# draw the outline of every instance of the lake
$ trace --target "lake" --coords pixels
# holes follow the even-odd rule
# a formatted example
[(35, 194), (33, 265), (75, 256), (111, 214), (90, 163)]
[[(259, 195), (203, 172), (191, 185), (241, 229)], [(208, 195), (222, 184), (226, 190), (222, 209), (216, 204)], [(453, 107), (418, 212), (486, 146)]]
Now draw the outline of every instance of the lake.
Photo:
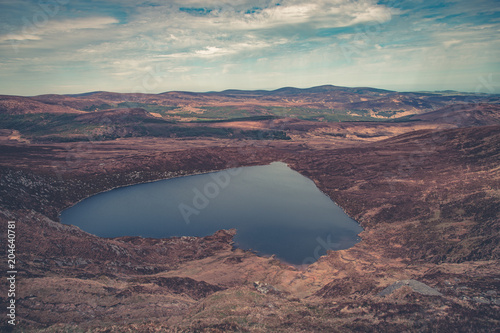
[(328, 250), (346, 249), (361, 241), (357, 235), (363, 230), (359, 224), (344, 213), (342, 209), (316, 187), (314, 182), (289, 168), (284, 162), (274, 162), (269, 165), (238, 168), (204, 174), (176, 178), (118, 188), (92, 196), (63, 211), (60, 216), (62, 223), (75, 225), (87, 232), (102, 237), (137, 236), (159, 238), (166, 238), (174, 236), (208, 236), (221, 229), (236, 228), (235, 246), (242, 249), (252, 250), (261, 255), (274, 255), (279, 259), (292, 264), (309, 264), (315, 261)]

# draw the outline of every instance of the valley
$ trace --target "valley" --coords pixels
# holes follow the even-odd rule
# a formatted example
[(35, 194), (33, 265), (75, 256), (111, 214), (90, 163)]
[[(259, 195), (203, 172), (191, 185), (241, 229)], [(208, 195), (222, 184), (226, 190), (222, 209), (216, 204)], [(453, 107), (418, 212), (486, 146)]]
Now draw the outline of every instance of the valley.
[[(324, 86), (307, 89), (285, 88), (273, 91), (232, 91), (205, 93), (172, 92), (154, 95), (99, 92), (79, 95), (7, 96), (0, 97), (0, 219), (2, 223), (0, 246), (5, 249), (7, 221), (16, 221), (19, 265), (17, 305), (19, 325), (26, 332), (54, 332), (84, 330), (95, 332), (312, 332), (490, 331), (499, 325), (500, 287), (500, 109), (498, 95), (454, 93), (401, 93), (377, 89)], [(288, 265), (273, 257), (261, 257), (252, 252), (233, 248), (233, 238), (238, 230), (221, 230), (205, 237), (178, 237), (162, 239), (135, 237), (101, 238), (59, 222), (59, 212), (85, 198), (116, 187), (243, 166), (265, 165), (279, 160), (309, 179), (363, 227), (359, 243), (346, 250), (330, 251), (310, 265)], [(427, 293), (415, 283), (413, 279), (436, 291)], [(317, 245), (330, 244), (326, 234)], [(1, 294), (2, 307), (8, 299)], [(390, 292), (380, 293), (392, 285)]]

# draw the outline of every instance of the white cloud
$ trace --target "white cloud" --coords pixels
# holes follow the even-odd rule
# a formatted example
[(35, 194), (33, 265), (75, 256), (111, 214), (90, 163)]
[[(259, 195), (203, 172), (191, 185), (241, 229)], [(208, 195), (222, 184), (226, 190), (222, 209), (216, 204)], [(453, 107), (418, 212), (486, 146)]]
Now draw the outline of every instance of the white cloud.
[(229, 50), (225, 50), (217, 47), (211, 46), (209, 46), (202, 50), (198, 50), (194, 51), (194, 54), (201, 56), (210, 56), (217, 55), (226, 54), (231, 51)]
[(37, 24), (25, 25), (18, 31), (10, 34), (0, 35), (0, 41), (7, 41), (12, 40), (16, 41), (35, 40), (40, 40), (47, 36), (63, 33), (67, 33), (74, 32), (78, 30), (89, 29), (102, 29), (107, 28), (112, 24), (118, 23), (118, 19), (111, 17), (92, 17), (86, 18), (68, 19), (56, 21), (42, 21)]
[(461, 40), (453, 39), (452, 40), (444, 41), (443, 44), (446, 48), (448, 48), (454, 45), (462, 43), (462, 41)]
[(187, 52), (171, 53), (153, 56), (156, 58), (160, 58), (167, 59), (171, 58), (184, 59), (184, 60), (192, 58), (213, 58), (238, 54), (261, 50), (282, 44), (287, 42), (285, 39), (280, 39), (273, 42), (268, 42), (256, 40), (252, 41), (242, 42), (230, 41), (232, 42), (220, 42), (219, 46), (210, 45), (202, 48)]
[(372, 5), (368, 6), (362, 11), (356, 12), (358, 13), (353, 13), (354, 18), (348, 24), (351, 25), (362, 23), (374, 22), (383, 23), (389, 21), (392, 17), (392, 11), (385, 7)]
[[(343, 27), (350, 26), (361, 23), (374, 22), (387, 22), (392, 16), (391, 9), (382, 5), (379, 5), (372, 1), (368, 0), (348, 1), (350, 0), (337, 0), (333, 1), (317, 1), (313, 2), (305, 1), (284, 1), (279, 5), (273, 5), (250, 12), (240, 10), (236, 7), (226, 7), (222, 10), (215, 10), (206, 15), (189, 17), (187, 13), (183, 18), (189, 18), (192, 24), (196, 26), (202, 26), (215, 28), (226, 30), (244, 30), (267, 29), (283, 26), (290, 26), (307, 23), (312, 26), (321, 27)], [(249, 9), (256, 5), (249, 4)]]

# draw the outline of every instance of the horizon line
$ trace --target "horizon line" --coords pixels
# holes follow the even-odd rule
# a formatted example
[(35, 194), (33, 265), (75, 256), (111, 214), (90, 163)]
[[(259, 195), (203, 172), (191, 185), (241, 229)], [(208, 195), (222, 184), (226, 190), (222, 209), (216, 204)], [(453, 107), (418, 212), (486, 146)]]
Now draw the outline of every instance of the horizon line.
[(210, 94), (223, 93), (232, 91), (237, 92), (274, 92), (287, 89), (308, 90), (325, 87), (356, 89), (372, 89), (389, 92), (390, 93), (457, 93), (483, 95), (497, 95), (498, 93), (475, 92), (467, 91), (462, 91), (450, 89), (438, 90), (428, 90), (406, 91), (400, 91), (374, 87), (366, 86), (339, 86), (331, 84), (325, 84), (323, 85), (313, 86), (304, 88), (300, 88), (292, 86), (285, 86), (274, 89), (246, 89), (232, 88), (221, 90), (198, 91), (182, 90), (171, 90), (157, 93), (139, 92), (121, 92), (102, 90), (90, 91), (79, 93), (60, 94), (58, 93), (49, 93), (34, 95), (20, 95), (0, 94), (4, 96), (33, 97), (52, 95), (66, 96), (75, 97), (85, 95), (89, 95), (101, 93), (128, 94), (139, 95), (158, 95), (172, 93)]

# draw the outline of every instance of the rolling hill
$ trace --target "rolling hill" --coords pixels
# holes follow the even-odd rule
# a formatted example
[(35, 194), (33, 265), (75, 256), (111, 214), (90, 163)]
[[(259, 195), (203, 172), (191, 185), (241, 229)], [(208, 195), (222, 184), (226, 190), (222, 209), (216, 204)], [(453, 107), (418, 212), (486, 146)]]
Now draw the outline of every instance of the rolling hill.
[(438, 110), (415, 116), (414, 115), (411, 119), (435, 123), (451, 124), (459, 127), (480, 126), (500, 124), (500, 104), (489, 104), (482, 103), (478, 104), (456, 104), (447, 106)]
[[(306, 89), (286, 87), (270, 91), (262, 90), (251, 91), (231, 89), (219, 92), (202, 93), (175, 91), (156, 94), (120, 93), (98, 91), (72, 95), (60, 95), (54, 94), (29, 97), (11, 96), (0, 96), (0, 112), (13, 115), (37, 113), (82, 113), (124, 108), (143, 108), (154, 116), (173, 121), (227, 120), (229, 119), (262, 116), (288, 117), (316, 121), (378, 121), (401, 118), (439, 110), (450, 105), (478, 103), (500, 103), (500, 95), (472, 94), (453, 92), (400, 92), (364, 87), (353, 88), (325, 85)], [(427, 119), (414, 117), (413, 120), (422, 120)]]

